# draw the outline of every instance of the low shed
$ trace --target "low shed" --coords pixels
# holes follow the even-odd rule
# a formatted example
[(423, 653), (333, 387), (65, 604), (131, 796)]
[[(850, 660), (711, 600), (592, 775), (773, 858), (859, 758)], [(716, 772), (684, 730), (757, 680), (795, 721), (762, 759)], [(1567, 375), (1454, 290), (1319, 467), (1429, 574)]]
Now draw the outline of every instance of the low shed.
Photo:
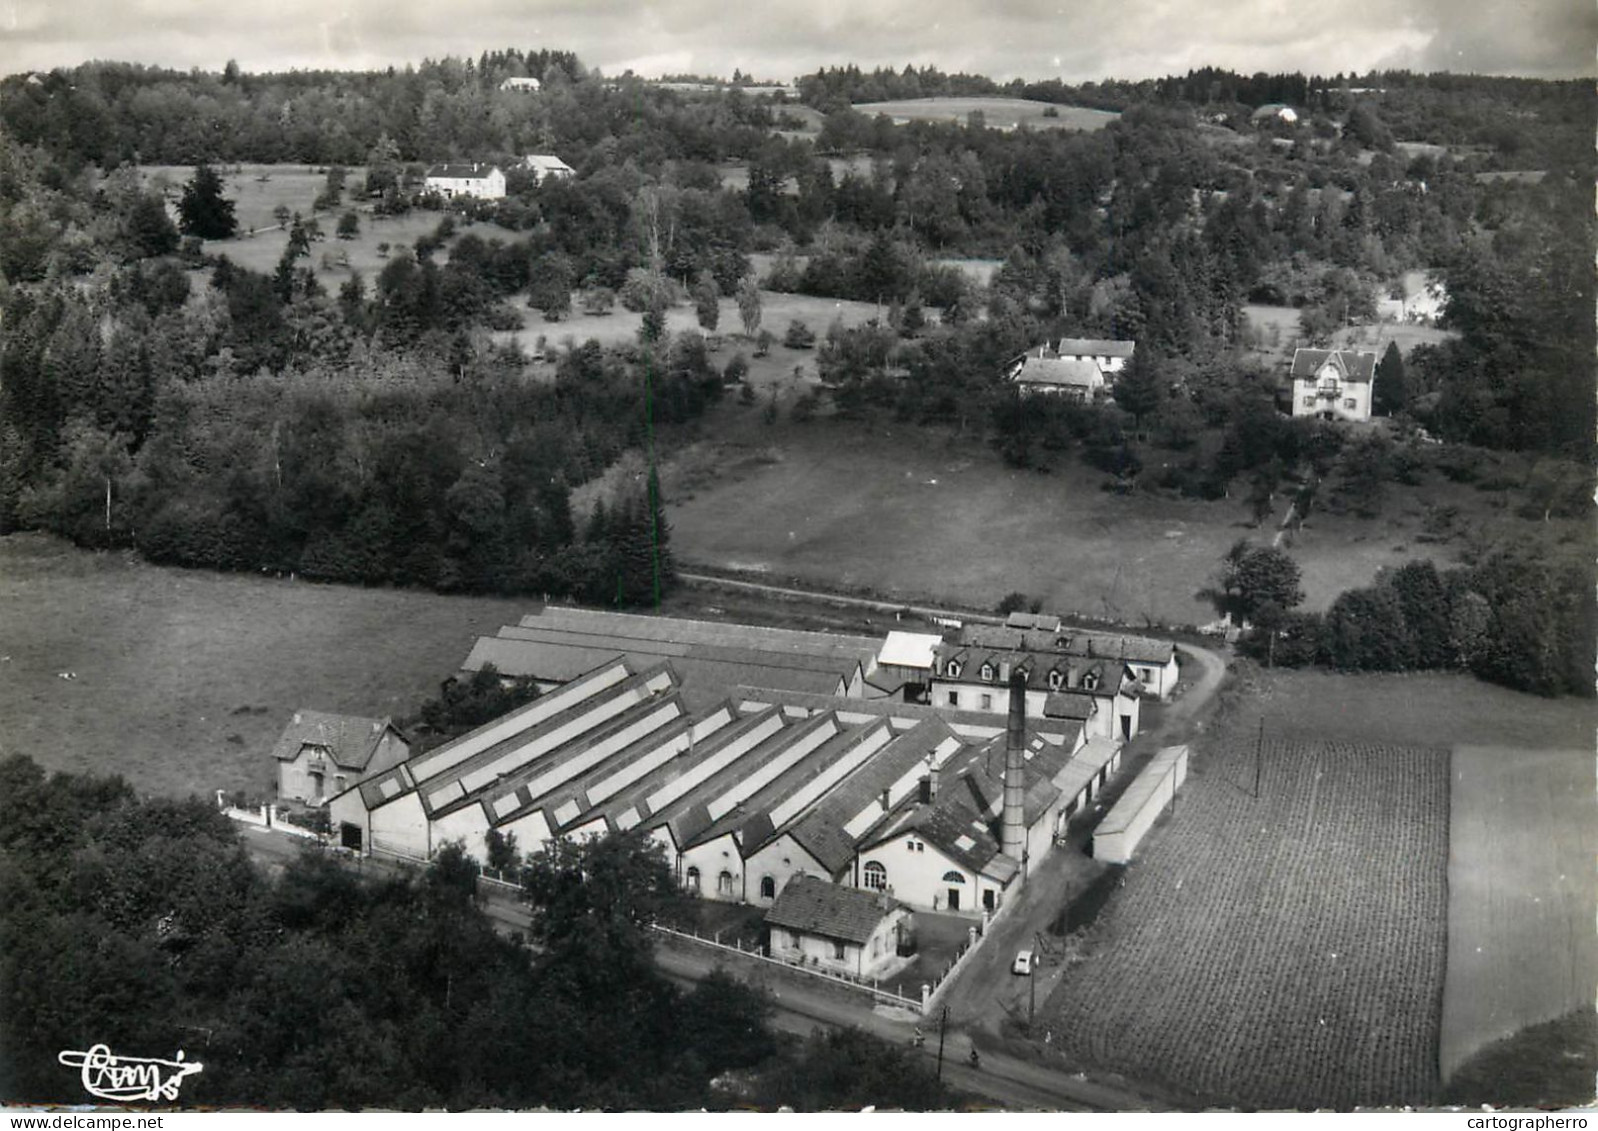
[(1141, 840), (1167, 805), (1174, 803), (1175, 796), (1187, 774), (1188, 746), (1179, 745), (1161, 749), (1129, 785), (1120, 799), (1095, 830), (1093, 837), (1093, 854), (1096, 859), (1108, 863), (1129, 863)]

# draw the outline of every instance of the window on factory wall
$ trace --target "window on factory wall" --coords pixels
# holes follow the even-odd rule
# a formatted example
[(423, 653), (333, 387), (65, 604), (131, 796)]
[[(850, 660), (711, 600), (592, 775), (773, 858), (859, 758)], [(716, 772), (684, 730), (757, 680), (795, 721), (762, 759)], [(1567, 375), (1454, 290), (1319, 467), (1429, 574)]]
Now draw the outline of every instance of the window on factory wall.
[(953, 707), (957, 707), (959, 704), (957, 692), (951, 691), (948, 694), (948, 706)]
[(728, 896), (733, 895), (733, 878), (730, 872), (724, 870), (718, 875), (717, 886), (718, 894)]
[(993, 696), (990, 694), (981, 694), (981, 708), (984, 710), (993, 710)]
[(762, 877), (760, 885), (760, 894), (762, 899), (774, 899), (776, 894), (775, 883), (774, 878), (768, 875)]
[(698, 893), (701, 888), (701, 876), (698, 867), (690, 867), (687, 871), (685, 879), (685, 886), (691, 891)]
[(882, 864), (876, 861), (868, 861), (863, 867), (863, 885), (867, 888), (879, 891), (884, 890), (886, 886), (886, 869)]
[(797, 950), (801, 948), (802, 940), (801, 934), (797, 931), (789, 931), (790, 948)]
[(961, 873), (957, 871), (949, 871), (944, 874), (942, 878), (944, 883), (955, 884), (964, 884), (966, 880), (965, 876)]
[(846, 948), (844, 942), (833, 942), (833, 955), (834, 959), (840, 961), (845, 960), (846, 956)]

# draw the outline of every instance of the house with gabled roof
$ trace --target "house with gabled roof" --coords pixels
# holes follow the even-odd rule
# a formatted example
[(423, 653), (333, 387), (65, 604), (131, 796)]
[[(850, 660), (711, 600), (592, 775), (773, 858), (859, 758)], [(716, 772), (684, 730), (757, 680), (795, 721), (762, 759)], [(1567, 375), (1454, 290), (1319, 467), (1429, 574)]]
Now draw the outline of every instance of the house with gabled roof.
[(575, 176), (576, 171), (558, 156), (543, 154), (527, 154), (520, 161), (521, 167), (531, 173), (535, 184), (540, 184), (547, 179), (565, 179)]
[(409, 757), (409, 742), (389, 718), (364, 718), (303, 709), (296, 712), (274, 746), (278, 798), (320, 805), (364, 775), (381, 772)]
[(909, 911), (902, 903), (883, 893), (863, 891), (834, 885), (818, 877), (800, 875), (789, 881), (764, 917), (769, 934), (769, 956), (863, 978), (883, 977), (909, 961), (898, 952), (910, 929)]
[(466, 197), (488, 200), (503, 199), (507, 193), (504, 173), (498, 166), (476, 163), (448, 163), (432, 166), (425, 171), (424, 191), (438, 193), (446, 199)]
[(1296, 417), (1316, 416), (1329, 420), (1369, 421), (1371, 415), (1377, 355), (1373, 352), (1360, 352), (1349, 350), (1299, 348), (1295, 350), (1290, 373), (1292, 388), (1292, 415)]

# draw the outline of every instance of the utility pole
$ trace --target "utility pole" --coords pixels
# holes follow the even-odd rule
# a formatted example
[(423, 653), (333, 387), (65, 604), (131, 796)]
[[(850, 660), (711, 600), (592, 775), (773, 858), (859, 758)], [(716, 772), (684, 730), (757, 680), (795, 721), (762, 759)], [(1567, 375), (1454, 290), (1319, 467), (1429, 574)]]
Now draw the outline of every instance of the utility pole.
[(1256, 800), (1260, 797), (1260, 785), (1262, 750), (1265, 721), (1261, 715), (1256, 747), (1256, 759), (1253, 795)]
[(941, 1081), (941, 1076), (943, 1064), (946, 1029), (949, 1008), (945, 1006), (942, 1011), (940, 1023), (939, 1042), (937, 1059), (936, 1078)]
[(1035, 1019), (1035, 974), (1038, 952), (1035, 951), (1028, 972), (1029, 994), (1029, 1015), (1028, 1026), (1030, 1031)]

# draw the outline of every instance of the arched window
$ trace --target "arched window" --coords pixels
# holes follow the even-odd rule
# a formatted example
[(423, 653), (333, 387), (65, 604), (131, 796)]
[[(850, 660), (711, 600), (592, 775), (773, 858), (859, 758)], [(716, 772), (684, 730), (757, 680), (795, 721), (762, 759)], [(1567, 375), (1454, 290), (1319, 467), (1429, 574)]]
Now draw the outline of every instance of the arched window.
[(980, 669), (981, 678), (985, 681), (992, 681), (994, 677), (994, 667), (990, 664), (984, 663)]
[(776, 895), (776, 887), (774, 878), (768, 875), (762, 877), (760, 884), (760, 895), (762, 899), (774, 899)]
[(878, 861), (869, 861), (864, 864), (862, 884), (865, 888), (880, 891), (886, 887), (886, 868)]
[(733, 875), (728, 871), (724, 870), (718, 874), (717, 887), (718, 894), (724, 896), (729, 896), (733, 894)]
[(685, 885), (689, 890), (698, 893), (701, 887), (701, 878), (699, 869), (696, 867), (689, 867), (686, 873)]
[(1053, 669), (1048, 674), (1047, 680), (1049, 687), (1053, 690), (1059, 690), (1065, 682), (1063, 673), (1057, 669)]
[(1092, 690), (1097, 689), (1099, 682), (1099, 675), (1095, 672), (1090, 672), (1085, 674), (1082, 681), (1082, 685), (1085, 689)]
[(949, 678), (954, 679), (960, 676), (962, 669), (961, 663), (957, 660), (950, 660), (946, 666), (946, 673)]
[(957, 871), (949, 871), (944, 874), (942, 878), (943, 882), (950, 884), (964, 884), (966, 880), (965, 876), (961, 873)]

